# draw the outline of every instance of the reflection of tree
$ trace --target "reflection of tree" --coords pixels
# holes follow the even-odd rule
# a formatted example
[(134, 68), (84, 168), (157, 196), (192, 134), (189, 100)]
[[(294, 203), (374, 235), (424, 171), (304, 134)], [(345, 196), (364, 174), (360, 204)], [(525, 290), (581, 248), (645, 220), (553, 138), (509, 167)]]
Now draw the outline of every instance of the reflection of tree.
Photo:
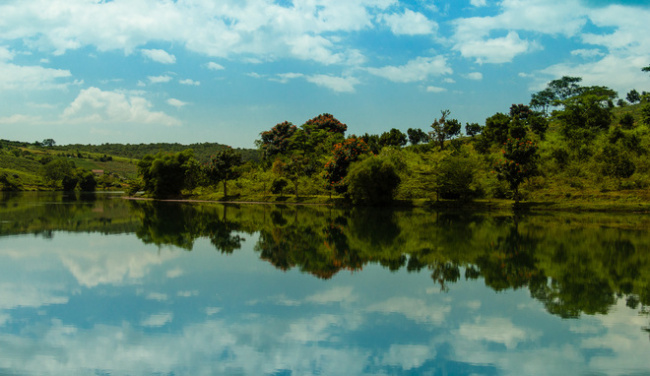
[(240, 230), (240, 225), (236, 222), (227, 220), (227, 206), (223, 206), (223, 213), (221, 217), (216, 209), (208, 206), (201, 207), (176, 203), (150, 202), (137, 202), (133, 204), (135, 210), (139, 212), (142, 219), (142, 226), (136, 231), (136, 235), (145, 243), (151, 243), (159, 246), (166, 245), (173, 245), (188, 250), (192, 250), (195, 240), (200, 237), (207, 237), (216, 248), (225, 253), (231, 253), (235, 250), (241, 248), (242, 237), (233, 233)]

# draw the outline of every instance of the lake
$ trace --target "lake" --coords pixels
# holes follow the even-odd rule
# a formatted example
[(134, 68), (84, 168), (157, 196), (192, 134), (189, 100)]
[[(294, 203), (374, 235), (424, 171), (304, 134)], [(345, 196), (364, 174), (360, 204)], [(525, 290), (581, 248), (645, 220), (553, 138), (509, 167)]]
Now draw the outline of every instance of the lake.
[(650, 214), (565, 213), (508, 213), (433, 212), (424, 210), (333, 209), (329, 207), (176, 203), (125, 200), (113, 194), (77, 195), (28, 193), (2, 196), (0, 203), (0, 374), (19, 375), (650, 375)]

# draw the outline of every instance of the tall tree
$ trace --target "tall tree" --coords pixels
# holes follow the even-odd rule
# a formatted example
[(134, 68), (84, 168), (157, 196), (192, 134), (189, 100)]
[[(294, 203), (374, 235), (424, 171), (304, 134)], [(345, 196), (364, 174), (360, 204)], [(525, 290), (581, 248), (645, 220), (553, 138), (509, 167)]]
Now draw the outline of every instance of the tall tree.
[(432, 130), (430, 133), (432, 139), (438, 142), (441, 151), (444, 149), (444, 142), (449, 139), (460, 134), (461, 128), (461, 124), (458, 120), (454, 119), (446, 119), (450, 114), (450, 110), (442, 110), (440, 118), (435, 120), (431, 125)]
[(531, 140), (508, 138), (502, 150), (503, 159), (499, 160), (495, 168), (498, 179), (506, 181), (513, 192), (515, 203), (519, 202), (520, 198), (519, 185), (524, 182), (526, 178), (533, 176), (537, 173), (537, 147)]
[(227, 181), (235, 179), (241, 174), (235, 169), (242, 163), (240, 154), (231, 148), (227, 148), (220, 151), (213, 156), (206, 169), (207, 174), (209, 179), (214, 182), (223, 182), (224, 198), (227, 197)]

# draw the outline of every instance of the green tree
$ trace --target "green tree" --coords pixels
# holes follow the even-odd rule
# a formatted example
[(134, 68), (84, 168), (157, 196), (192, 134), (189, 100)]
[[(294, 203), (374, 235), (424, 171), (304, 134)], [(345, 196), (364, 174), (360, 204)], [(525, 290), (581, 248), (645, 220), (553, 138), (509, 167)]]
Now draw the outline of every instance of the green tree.
[(392, 128), (389, 132), (383, 132), (379, 138), (379, 143), (382, 147), (386, 146), (390, 146), (399, 148), (403, 146), (407, 143), (407, 136), (402, 132), (396, 128)]
[(241, 175), (237, 169), (237, 167), (241, 165), (241, 156), (238, 152), (231, 148), (227, 148), (220, 151), (212, 157), (206, 169), (206, 173), (210, 181), (215, 183), (218, 182), (223, 182), (224, 197), (227, 197), (227, 181), (235, 179)]
[(175, 153), (167, 154), (160, 152), (155, 155), (147, 155), (138, 162), (138, 173), (142, 178), (145, 191), (157, 198), (173, 197), (180, 195), (182, 189), (186, 188), (186, 174), (189, 166), (189, 162), (193, 159), (193, 151), (189, 149), (184, 151)]
[(420, 143), (425, 143), (429, 141), (429, 137), (423, 130), (419, 128), (413, 129), (415, 128), (409, 128), (407, 131), (408, 138), (410, 143), (413, 145), (417, 145)]
[(537, 174), (537, 162), (538, 158), (537, 147), (531, 140), (509, 138), (506, 141), (502, 150), (502, 158), (495, 167), (498, 179), (507, 182), (512, 191), (516, 204), (520, 199), (519, 186), (528, 178)]
[(465, 128), (465, 133), (471, 137), (473, 137), (477, 135), (482, 133), (483, 129), (483, 127), (477, 123), (466, 123)]
[(581, 95), (570, 98), (564, 101), (564, 110), (556, 112), (555, 116), (559, 119), (561, 124), (560, 129), (562, 135), (571, 143), (575, 146), (591, 141), (595, 137), (597, 133), (608, 129), (612, 119), (611, 109), (607, 103), (608, 98), (607, 94), (603, 94), (598, 91), (588, 92)]
[(486, 123), (482, 135), (482, 137), (492, 143), (502, 144), (508, 139), (511, 122), (512, 119), (509, 116), (502, 113), (496, 113), (496, 114), (486, 119)]
[(435, 177), (436, 191), (439, 198), (457, 200), (468, 200), (475, 196), (476, 191), (473, 187), (476, 170), (476, 161), (472, 160), (466, 153), (454, 153), (445, 157), (439, 165), (435, 173)]
[(636, 89), (632, 89), (631, 91), (627, 93), (626, 98), (629, 102), (633, 104), (638, 102), (641, 100), (641, 96), (637, 90)]
[(286, 153), (292, 146), (291, 138), (298, 129), (295, 125), (287, 121), (277, 124), (268, 131), (263, 132), (260, 134), (261, 138), (255, 142), (262, 152), (262, 157), (267, 160), (271, 160), (275, 155)]
[(42, 168), (42, 175), (46, 183), (47, 184), (53, 187), (57, 187), (62, 182), (64, 178), (68, 177), (72, 177), (74, 175), (75, 165), (74, 163), (65, 159), (54, 159), (45, 164)]
[(644, 125), (650, 126), (650, 103), (644, 105), (641, 111), (642, 117), (642, 121)]
[(619, 123), (623, 129), (629, 129), (627, 130), (634, 128), (634, 116), (629, 113), (624, 114), (619, 121)]
[(348, 194), (353, 203), (357, 204), (374, 205), (384, 205), (393, 201), (395, 192), (400, 182), (400, 178), (396, 171), (396, 169), (389, 158), (381, 156), (370, 156), (358, 162), (353, 163), (350, 168), (347, 178), (348, 186)]
[(348, 138), (343, 142), (335, 145), (332, 151), (332, 155), (324, 167), (324, 177), (327, 183), (326, 187), (330, 192), (334, 190), (338, 193), (343, 193), (347, 192), (348, 185), (345, 179), (347, 175), (350, 164), (358, 160), (362, 155), (369, 154), (370, 150), (365, 142), (360, 138), (352, 136)]
[(460, 134), (461, 128), (461, 124), (458, 120), (454, 119), (447, 119), (450, 113), (450, 110), (442, 110), (440, 118), (435, 120), (431, 125), (432, 130), (430, 133), (432, 139), (438, 142), (441, 151), (444, 149), (444, 141), (456, 136)]
[(46, 147), (51, 147), (55, 146), (56, 143), (54, 139), (48, 138), (49, 139), (44, 139), (41, 144)]
[(97, 181), (94, 174), (90, 171), (81, 171), (77, 173), (79, 181), (78, 185), (81, 191), (91, 192), (95, 190), (97, 185)]

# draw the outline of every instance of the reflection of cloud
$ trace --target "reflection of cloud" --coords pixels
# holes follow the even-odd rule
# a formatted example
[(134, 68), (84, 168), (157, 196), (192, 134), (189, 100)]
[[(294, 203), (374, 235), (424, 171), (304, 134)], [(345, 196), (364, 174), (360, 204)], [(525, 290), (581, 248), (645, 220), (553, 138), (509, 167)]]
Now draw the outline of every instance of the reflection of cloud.
[(443, 322), (446, 316), (451, 310), (451, 306), (445, 306), (427, 305), (424, 300), (404, 297), (394, 297), (385, 301), (370, 306), (366, 309), (371, 312), (390, 313), (396, 313), (401, 314), (412, 320), (421, 323), (425, 322), (438, 323)]
[(489, 318), (487, 319), (479, 319), (473, 324), (461, 324), (459, 330), (459, 335), (468, 340), (473, 341), (486, 341), (504, 344), (509, 349), (513, 349), (521, 342), (523, 342), (539, 335), (538, 333), (527, 332), (520, 328), (515, 327), (510, 320), (503, 318)]
[(35, 308), (55, 304), (66, 304), (68, 301), (68, 297), (59, 295), (55, 292), (55, 288), (51, 285), (33, 284), (32, 285), (20, 283), (4, 283), (0, 285), (0, 309), (11, 309), (19, 307), (26, 307)]
[(343, 287), (336, 287), (326, 291), (315, 294), (306, 298), (306, 301), (319, 304), (340, 303), (349, 302), (353, 302), (357, 300), (356, 296), (352, 294), (353, 287), (349, 286)]
[(169, 298), (168, 297), (167, 294), (161, 293), (149, 293), (146, 297), (146, 299), (150, 300), (165, 301)]
[(436, 353), (435, 349), (424, 345), (391, 345), (388, 353), (383, 356), (383, 364), (390, 366), (400, 366), (402, 369), (407, 370), (421, 366), (426, 360), (435, 358)]
[(167, 270), (166, 276), (169, 278), (176, 278), (184, 274), (183, 270), (180, 268), (175, 268), (168, 271)]

